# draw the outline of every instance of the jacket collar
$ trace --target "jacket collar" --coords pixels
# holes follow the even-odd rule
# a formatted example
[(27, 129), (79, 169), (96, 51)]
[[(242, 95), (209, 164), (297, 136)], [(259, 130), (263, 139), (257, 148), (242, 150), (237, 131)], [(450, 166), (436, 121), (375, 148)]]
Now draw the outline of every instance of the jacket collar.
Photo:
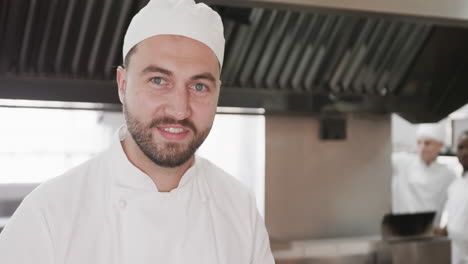
[[(124, 151), (121, 143), (124, 140), (128, 133), (126, 126), (122, 125), (114, 135), (112, 141), (111, 145), (107, 151), (110, 158), (110, 166), (111, 174), (113, 175), (115, 184), (121, 187), (147, 191), (158, 192), (156, 185), (153, 182), (150, 177), (138, 168), (133, 165), (128, 159)], [(198, 156), (195, 154), (195, 160), (193, 165), (186, 172), (183, 176), (177, 188), (171, 191), (172, 192), (183, 188), (194, 178), (197, 173), (200, 161)]]

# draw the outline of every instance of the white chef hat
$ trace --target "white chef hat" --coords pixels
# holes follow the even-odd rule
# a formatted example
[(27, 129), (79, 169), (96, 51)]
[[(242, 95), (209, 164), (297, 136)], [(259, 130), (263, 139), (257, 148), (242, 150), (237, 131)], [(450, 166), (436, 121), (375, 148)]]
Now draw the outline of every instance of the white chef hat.
[(223, 63), (225, 41), (223, 31), (223, 25), (220, 16), (216, 12), (206, 5), (202, 3), (197, 4), (192, 0), (150, 0), (148, 4), (137, 13), (133, 18), (128, 28), (124, 39), (123, 50), (123, 58), (124, 60), (129, 51), (137, 44), (142, 41), (153, 36), (160, 35), (178, 35), (188, 37), (203, 43), (211, 49), (215, 54), (221, 67)]
[(421, 124), (418, 126), (417, 133), (417, 138), (424, 137), (425, 137), (444, 143), (445, 139), (445, 132), (444, 127), (438, 124), (434, 123), (428, 123), (426, 124)]

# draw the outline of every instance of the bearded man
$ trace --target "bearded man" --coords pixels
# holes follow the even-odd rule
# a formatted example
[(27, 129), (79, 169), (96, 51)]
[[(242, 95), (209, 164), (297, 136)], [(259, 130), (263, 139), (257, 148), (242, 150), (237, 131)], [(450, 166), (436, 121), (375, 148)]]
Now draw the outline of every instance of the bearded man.
[(256, 208), (254, 197), (239, 183), (225, 172), (203, 158), (196, 156), (195, 152), (209, 134), (215, 115), (221, 84), (220, 78), (224, 49), (223, 25), (218, 14), (204, 4), (197, 4), (192, 0), (152, 0), (131, 21), (124, 40), (123, 52), (124, 64), (116, 70), (118, 93), (123, 106), (126, 124), (120, 128), (110, 148), (91, 160), (40, 186), (26, 198), (0, 235), (0, 263), (31, 264), (135, 263), (266, 264), (274, 263), (265, 226)]

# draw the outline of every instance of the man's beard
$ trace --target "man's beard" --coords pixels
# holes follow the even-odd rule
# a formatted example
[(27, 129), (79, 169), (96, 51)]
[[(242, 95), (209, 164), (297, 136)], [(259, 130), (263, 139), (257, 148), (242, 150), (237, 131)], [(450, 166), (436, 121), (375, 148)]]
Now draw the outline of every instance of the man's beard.
[[(191, 121), (186, 119), (180, 121), (167, 117), (158, 118), (153, 120), (147, 125), (141, 122), (129, 112), (125, 106), (123, 107), (128, 131), (142, 152), (152, 161), (159, 166), (169, 168), (174, 168), (182, 165), (189, 160), (204, 141), (208, 135), (211, 127), (199, 132)], [(191, 129), (195, 137), (186, 145), (180, 143), (164, 142), (154, 142), (151, 131), (156, 127), (163, 124), (178, 124)]]

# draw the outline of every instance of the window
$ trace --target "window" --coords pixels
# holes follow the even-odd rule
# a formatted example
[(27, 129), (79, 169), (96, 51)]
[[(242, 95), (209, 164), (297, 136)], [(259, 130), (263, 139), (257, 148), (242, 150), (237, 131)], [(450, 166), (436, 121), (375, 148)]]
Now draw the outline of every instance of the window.
[[(0, 185), (11, 184), (23, 184), (40, 183), (63, 173), (67, 170), (85, 161), (106, 148), (118, 127), (124, 122), (121, 112), (107, 112), (91, 110), (76, 110), (9, 107), (0, 107), (0, 119), (4, 123), (0, 132)], [(265, 120), (263, 115), (257, 114), (217, 114), (211, 133), (199, 150), (198, 154), (210, 160), (245, 184), (256, 194), (259, 208), (263, 213), (264, 196), (265, 130)]]
[(101, 117), (100, 112), (85, 110), (38, 109), (30, 108), (0, 108), (0, 118), (4, 125), (0, 133), (0, 175), (0, 183), (38, 183), (60, 174), (66, 170), (88, 159), (101, 150), (108, 144), (110, 131), (108, 127), (99, 122)]
[(210, 134), (199, 150), (198, 154), (208, 159), (232, 175), (247, 186), (256, 196), (258, 209), (263, 216), (264, 210), (265, 160), (265, 119), (263, 115), (217, 114)]

